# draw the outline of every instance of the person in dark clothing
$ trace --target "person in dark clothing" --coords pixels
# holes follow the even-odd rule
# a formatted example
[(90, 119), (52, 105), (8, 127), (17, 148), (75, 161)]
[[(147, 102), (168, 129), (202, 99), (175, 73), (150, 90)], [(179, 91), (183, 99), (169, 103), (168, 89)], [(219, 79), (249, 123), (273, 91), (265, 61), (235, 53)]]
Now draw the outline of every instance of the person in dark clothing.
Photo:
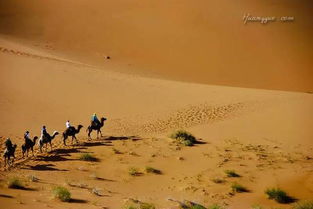
[(91, 118), (91, 125), (97, 126), (96, 125), (100, 124), (100, 122), (96, 114), (97, 113), (94, 113)]
[(12, 143), (11, 139), (9, 138), (7, 138), (5, 142), (5, 145), (7, 150), (11, 150), (13, 146)]
[(26, 131), (24, 135), (24, 137), (25, 141), (30, 140), (29, 131)]
[(50, 135), (47, 133), (46, 126), (43, 126), (41, 132), (41, 138), (45, 137), (49, 137)]

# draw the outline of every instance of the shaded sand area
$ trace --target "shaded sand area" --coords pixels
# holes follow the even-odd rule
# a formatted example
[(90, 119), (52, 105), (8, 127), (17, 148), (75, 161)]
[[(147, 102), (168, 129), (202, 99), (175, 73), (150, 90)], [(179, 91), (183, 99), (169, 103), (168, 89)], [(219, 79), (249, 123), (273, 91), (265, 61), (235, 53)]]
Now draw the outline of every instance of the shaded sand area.
[[(0, 34), (21, 39), (23, 44), (26, 41), (48, 51), (62, 53), (63, 57), (103, 67), (111, 63), (121, 71), (129, 73), (134, 72), (149, 76), (199, 83), (254, 88), (285, 90), (306, 92), (313, 91), (312, 51), (313, 45), (313, 25), (312, 18), (313, 2), (309, 0), (239, 0), (235, 1), (223, 0), (199, 0), (195, 2), (188, 0), (169, 0), (165, 1), (149, 0), (93, 0), (92, 2), (84, 0), (69, 0), (65, 1), (53, 0), (44, 1), (40, 0), (12, 0), (0, 2)], [(257, 22), (244, 23), (243, 18), (246, 14), (255, 17), (275, 17), (277, 21), (264, 24)], [(290, 22), (281, 22), (279, 18), (288, 16), (295, 19)], [(108, 63), (107, 56), (111, 58)]]
[[(254, 205), (261, 205), (265, 208), (291, 208), (292, 204), (280, 204), (268, 199), (264, 193), (265, 189), (278, 186), (283, 189), (292, 197), (299, 200), (312, 199), (313, 195), (313, 134), (312, 130), (313, 114), (313, 94), (226, 87), (188, 83), (141, 77), (135, 74), (127, 74), (119, 73), (109, 67), (102, 69), (67, 59), (40, 49), (2, 38), (0, 42), (0, 59), (1, 63), (0, 78), (0, 136), (2, 145), (6, 137), (10, 137), (17, 146), (15, 165), (9, 169), (3, 169), (3, 161), (1, 161), (0, 184), (0, 202), (2, 208), (122, 208), (128, 198), (151, 203), (157, 208), (178, 208), (176, 201), (190, 200), (206, 206), (216, 203), (231, 209), (250, 208)], [(70, 139), (67, 146), (63, 146), (61, 134), (52, 141), (53, 150), (39, 154), (36, 144), (34, 156), (22, 159), (21, 148), (24, 131), (29, 130), (32, 136), (39, 135), (41, 126), (46, 124), (49, 134), (56, 130), (63, 133), (68, 118), (75, 127), (81, 123), (84, 127), (78, 135), (79, 142), (72, 147)], [(87, 140), (86, 128), (89, 124), (90, 116), (93, 112), (108, 118), (102, 130), (104, 136), (96, 140), (94, 132), (92, 141)], [(196, 137), (198, 142), (193, 146), (182, 146), (168, 135), (178, 129), (186, 129)], [(68, 188), (72, 195), (70, 203), (64, 203), (54, 199), (51, 190), (58, 185)], [(9, 177), (18, 176), (26, 188), (21, 190), (7, 188), (6, 183)], [(247, 188), (248, 192), (238, 193), (232, 191), (231, 185), (236, 182)], [(83, 153), (89, 153), (96, 159), (90, 162), (79, 159)], [(224, 170), (234, 170), (240, 177), (228, 177)], [(149, 173), (147, 166), (160, 171)]]

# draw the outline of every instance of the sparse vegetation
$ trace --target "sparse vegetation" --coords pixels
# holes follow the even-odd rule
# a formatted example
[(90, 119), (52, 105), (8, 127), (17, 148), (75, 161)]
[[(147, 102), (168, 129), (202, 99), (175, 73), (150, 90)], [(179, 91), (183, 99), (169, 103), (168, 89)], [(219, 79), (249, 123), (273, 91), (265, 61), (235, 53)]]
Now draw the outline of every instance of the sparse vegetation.
[(129, 199), (126, 203), (124, 208), (127, 209), (155, 209), (155, 206), (153, 204), (140, 201), (139, 200)]
[(240, 193), (244, 192), (248, 192), (248, 189), (241, 185), (237, 183), (233, 183), (231, 186), (233, 192), (237, 192)]
[(71, 199), (71, 193), (66, 188), (61, 186), (56, 186), (58, 187), (54, 187), (52, 191), (54, 195), (54, 197), (64, 202), (69, 202)]
[(313, 209), (313, 200), (305, 200), (307, 201), (302, 201), (298, 203), (295, 204), (297, 205), (294, 205), (292, 209)]
[(226, 182), (225, 181), (224, 179), (217, 178), (213, 178), (212, 181), (213, 182), (217, 184), (221, 184)]
[(23, 189), (25, 188), (21, 180), (17, 177), (12, 177), (8, 179), (8, 188), (17, 189)]
[(195, 143), (196, 142), (196, 138), (190, 133), (184, 130), (179, 130), (177, 131), (176, 131), (170, 135), (170, 138), (175, 139), (180, 143), (186, 146), (193, 146)]
[(212, 204), (214, 205), (211, 205), (207, 208), (210, 209), (224, 209), (224, 207), (217, 204)]
[(112, 148), (112, 149), (115, 155), (116, 154), (122, 154), (122, 152), (121, 152), (117, 149), (116, 148)]
[(145, 170), (147, 174), (148, 173), (161, 174), (163, 173), (159, 170), (152, 167), (146, 166)]
[(239, 173), (238, 175), (234, 170), (225, 170), (225, 172), (228, 178), (229, 177), (240, 177)]
[(84, 153), (80, 155), (79, 159), (85, 161), (97, 161), (97, 157), (96, 159), (92, 154), (88, 153)]
[(186, 201), (186, 200), (182, 203), (184, 204), (179, 207), (182, 209), (206, 209), (205, 207), (199, 204), (189, 201)]
[(133, 176), (137, 176), (141, 174), (138, 170), (138, 169), (134, 167), (130, 167), (128, 171), (129, 175)]
[(37, 182), (40, 180), (34, 175), (29, 175), (28, 178), (31, 182)]
[(252, 209), (262, 209), (264, 208), (260, 205), (254, 205), (253, 204)]
[(293, 200), (289, 195), (288, 196), (286, 192), (279, 188), (270, 188), (272, 189), (267, 189), (265, 192), (265, 194), (267, 194), (269, 199), (274, 199), (276, 202), (281, 203), (289, 203), (293, 202)]

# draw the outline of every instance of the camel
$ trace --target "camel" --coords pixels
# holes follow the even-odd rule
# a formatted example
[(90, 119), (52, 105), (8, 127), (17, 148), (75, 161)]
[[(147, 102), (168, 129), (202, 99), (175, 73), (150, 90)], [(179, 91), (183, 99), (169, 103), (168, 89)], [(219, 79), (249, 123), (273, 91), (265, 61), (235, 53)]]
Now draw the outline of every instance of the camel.
[(15, 143), (10, 149), (6, 148), (3, 156), (4, 158), (4, 165), (5, 167), (7, 163), (10, 167), (10, 161), (11, 157), (13, 157), (12, 161), (12, 165), (13, 164), (15, 157), (15, 151), (17, 146)]
[(66, 140), (70, 135), (72, 138), (72, 143), (73, 145), (73, 140), (75, 139), (77, 144), (78, 141), (75, 135), (79, 133), (81, 128), (83, 128), (83, 126), (82, 125), (78, 125), (77, 130), (76, 128), (72, 126), (66, 129), (63, 133), (63, 141), (65, 146), (66, 144)]
[(57, 131), (54, 131), (52, 136), (51, 137), (48, 133), (46, 136), (41, 136), (39, 140), (39, 144), (40, 152), (42, 152), (42, 148), (44, 145), (45, 143), (46, 145), (46, 151), (47, 149), (47, 145), (49, 142), (51, 149), (52, 152), (52, 146), (51, 142), (55, 137), (55, 136), (59, 134)]
[(86, 131), (88, 131), (88, 138), (91, 139), (91, 136), (90, 135), (93, 130), (96, 130), (97, 132), (97, 140), (98, 138), (99, 133), (100, 133), (102, 138), (101, 128), (103, 127), (105, 119), (106, 121), (107, 119), (103, 117), (102, 117), (100, 121), (101, 122), (96, 124), (94, 123), (93, 123), (89, 126), (88, 127)]
[(36, 140), (39, 138), (36, 136), (32, 139), (34, 140), (32, 140), (28, 138), (24, 141), (26, 142), (22, 145), (22, 149), (23, 159), (24, 157), (25, 151), (26, 153), (26, 157), (28, 157), (28, 153), (30, 149), (31, 150), (33, 155), (34, 155), (33, 152), (33, 148), (36, 143)]

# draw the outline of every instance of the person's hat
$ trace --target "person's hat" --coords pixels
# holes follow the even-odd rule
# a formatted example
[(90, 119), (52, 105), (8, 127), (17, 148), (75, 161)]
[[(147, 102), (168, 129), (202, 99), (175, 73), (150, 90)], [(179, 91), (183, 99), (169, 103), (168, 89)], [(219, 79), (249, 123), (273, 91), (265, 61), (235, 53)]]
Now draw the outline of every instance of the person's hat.
[(26, 133), (29, 133), (29, 131), (26, 131)]

